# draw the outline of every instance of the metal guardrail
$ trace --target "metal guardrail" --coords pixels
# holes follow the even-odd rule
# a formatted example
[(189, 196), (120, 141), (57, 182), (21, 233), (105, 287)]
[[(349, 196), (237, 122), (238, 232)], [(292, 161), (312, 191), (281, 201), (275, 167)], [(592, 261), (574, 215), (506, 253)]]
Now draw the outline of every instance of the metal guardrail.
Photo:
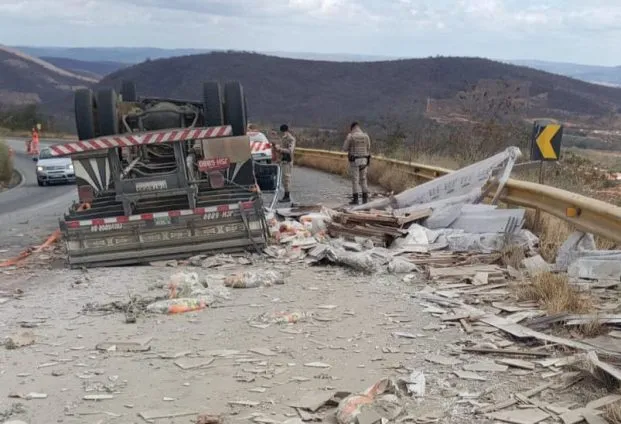
[[(540, 184), (511, 179), (506, 185), (500, 198), (504, 203), (529, 208), (538, 209), (569, 223), (577, 229), (594, 234), (621, 244), (621, 208), (605, 202), (556, 188)], [(451, 170), (438, 167), (379, 157), (374, 157), (372, 161), (384, 163), (407, 174), (422, 182), (427, 181), (451, 172)], [(347, 161), (347, 153), (312, 149), (296, 149), (296, 158), (315, 157), (323, 161), (338, 162)]]

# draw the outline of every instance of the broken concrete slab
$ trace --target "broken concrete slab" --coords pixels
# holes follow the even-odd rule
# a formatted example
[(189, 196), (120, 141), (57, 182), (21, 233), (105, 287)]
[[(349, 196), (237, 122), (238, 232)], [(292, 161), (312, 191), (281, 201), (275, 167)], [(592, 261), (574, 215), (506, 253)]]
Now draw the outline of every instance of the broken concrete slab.
[(294, 408), (302, 409), (307, 410), (312, 412), (316, 412), (327, 404), (331, 404), (332, 406), (336, 406), (339, 404), (336, 402), (331, 402), (334, 396), (332, 392), (320, 391), (315, 391), (305, 395), (300, 399), (289, 403), (288, 405)]
[(461, 364), (462, 362), (461, 360), (440, 355), (431, 355), (433, 356), (429, 356), (425, 357), (425, 360), (432, 363), (440, 365), (448, 366), (452, 366)]
[(495, 360), (498, 363), (502, 365), (506, 365), (513, 368), (518, 368), (528, 370), (535, 370), (535, 364), (531, 362), (526, 361), (517, 359), (505, 358), (500, 358)]
[(414, 205), (418, 205), (469, 194), (476, 190), (480, 190), (489, 180), (496, 170), (504, 164), (499, 190), (503, 187), (515, 162), (521, 155), (520, 149), (516, 147), (510, 147), (500, 153), (484, 160), (445, 175), (386, 199), (381, 199), (354, 207), (353, 210), (383, 209), (390, 206), (394, 209), (403, 209)]
[(482, 381), (487, 381), (487, 378), (474, 372), (457, 370), (453, 373), (458, 377), (465, 380)]
[(568, 276), (572, 279), (615, 281), (621, 280), (621, 253), (613, 253), (594, 257), (581, 257), (569, 265), (568, 270)]
[(450, 251), (466, 252), (476, 252), (485, 253), (500, 252), (508, 246), (518, 246), (522, 247), (526, 250), (532, 250), (539, 242), (537, 237), (529, 231), (524, 229), (512, 234), (487, 233), (477, 234), (472, 234), (457, 230), (453, 230), (453, 232), (446, 235), (445, 239)]
[(144, 337), (144, 338), (122, 341), (115, 341), (103, 342), (96, 345), (96, 349), (101, 351), (114, 352), (116, 351), (121, 352), (145, 352), (150, 350), (150, 342), (152, 341), (152, 337)]
[(277, 356), (277, 353), (274, 352), (267, 348), (253, 348), (248, 351), (262, 356), (270, 357)]
[(489, 414), (487, 415), (491, 418), (508, 423), (517, 424), (536, 424), (549, 418), (549, 414), (537, 408), (529, 408), (531, 409), (526, 409), (506, 411), (502, 411)]
[(500, 365), (494, 362), (488, 361), (483, 361), (464, 365), (463, 368), (465, 371), (478, 372), (505, 372), (508, 370), (508, 366), (504, 365)]
[(477, 234), (497, 233), (498, 234), (511, 234), (521, 231), (524, 221), (525, 209), (512, 209), (490, 210), (482, 212), (468, 213), (462, 209), (460, 215), (450, 224), (447, 227), (464, 230), (466, 233)]
[(212, 364), (216, 359), (212, 357), (210, 358), (198, 358), (188, 359), (184, 358), (176, 360), (174, 363), (175, 365), (183, 370), (187, 370), (203, 368), (207, 367)]

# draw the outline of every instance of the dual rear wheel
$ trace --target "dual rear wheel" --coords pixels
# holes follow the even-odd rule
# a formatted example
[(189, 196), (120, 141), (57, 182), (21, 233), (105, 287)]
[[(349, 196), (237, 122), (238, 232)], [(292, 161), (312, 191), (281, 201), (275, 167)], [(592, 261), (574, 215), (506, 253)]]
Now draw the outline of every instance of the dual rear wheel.
[[(119, 134), (119, 117), (117, 111), (117, 106), (119, 99), (114, 89), (100, 89), (95, 93), (90, 89), (83, 88), (76, 91), (74, 102), (77, 133), (80, 140), (85, 140), (103, 136)], [(246, 135), (247, 126), (247, 105), (242, 85), (238, 82), (227, 82), (222, 89), (220, 83), (211, 81), (204, 83), (202, 104), (203, 108), (203, 126), (212, 126), (231, 125), (234, 136)], [(123, 81), (121, 91), (121, 98), (123, 102), (137, 102), (135, 83), (128, 81)]]

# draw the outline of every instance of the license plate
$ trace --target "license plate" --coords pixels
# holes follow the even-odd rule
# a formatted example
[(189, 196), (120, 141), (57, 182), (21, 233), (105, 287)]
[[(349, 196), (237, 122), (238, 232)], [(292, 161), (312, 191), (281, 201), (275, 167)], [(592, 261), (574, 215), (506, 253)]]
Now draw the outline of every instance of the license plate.
[(136, 190), (137, 192), (154, 191), (158, 190), (167, 189), (167, 184), (166, 180), (159, 180), (157, 181), (142, 182), (138, 182), (135, 184)]
[(207, 172), (211, 171), (228, 169), (230, 166), (230, 158), (211, 158), (209, 159), (203, 159), (198, 162), (198, 167), (201, 172)]

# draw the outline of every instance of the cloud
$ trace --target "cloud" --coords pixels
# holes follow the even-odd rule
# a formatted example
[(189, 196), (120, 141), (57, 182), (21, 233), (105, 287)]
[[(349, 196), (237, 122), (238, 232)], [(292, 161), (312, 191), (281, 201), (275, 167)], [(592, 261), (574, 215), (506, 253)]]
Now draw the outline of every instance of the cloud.
[(616, 41), (621, 34), (621, 3), (617, 0), (461, 0), (110, 0), (0, 0), (0, 40), (7, 44), (64, 45), (112, 45), (241, 49), (265, 51), (306, 51), (398, 56), (455, 55), (473, 55), (502, 58), (521, 57), (597, 63), (615, 63), (621, 51)]

